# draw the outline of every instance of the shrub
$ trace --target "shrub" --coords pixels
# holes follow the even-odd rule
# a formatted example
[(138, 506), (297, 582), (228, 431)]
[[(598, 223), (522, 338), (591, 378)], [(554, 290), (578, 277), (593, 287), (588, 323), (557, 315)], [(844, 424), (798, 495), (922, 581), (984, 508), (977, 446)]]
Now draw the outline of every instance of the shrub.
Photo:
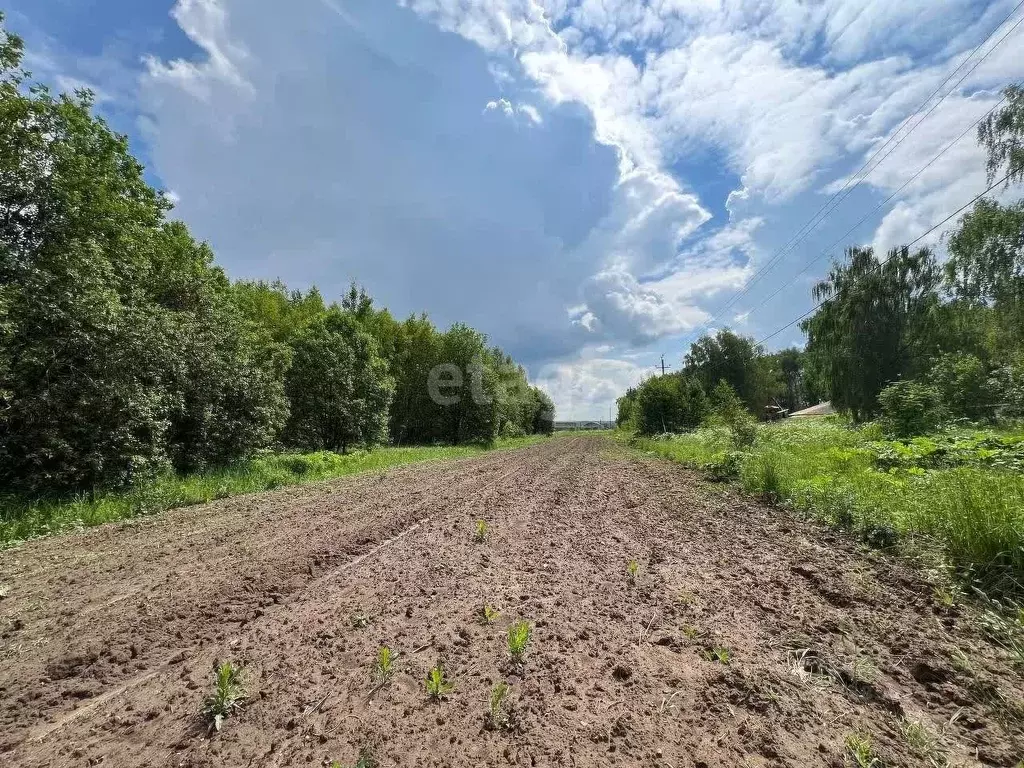
[(951, 415), (976, 419), (992, 414), (995, 401), (993, 390), (985, 365), (976, 356), (966, 353), (949, 353), (937, 358), (927, 376), (928, 383), (940, 392), (944, 407)]
[(882, 422), (887, 432), (895, 437), (910, 437), (934, 432), (939, 426), (943, 414), (941, 393), (934, 387), (912, 380), (895, 382), (883, 389), (878, 398), (882, 412)]
[(633, 413), (639, 432), (646, 435), (690, 430), (696, 428), (707, 415), (708, 409), (707, 399), (699, 383), (689, 377), (675, 374), (650, 378), (641, 385), (638, 391)]

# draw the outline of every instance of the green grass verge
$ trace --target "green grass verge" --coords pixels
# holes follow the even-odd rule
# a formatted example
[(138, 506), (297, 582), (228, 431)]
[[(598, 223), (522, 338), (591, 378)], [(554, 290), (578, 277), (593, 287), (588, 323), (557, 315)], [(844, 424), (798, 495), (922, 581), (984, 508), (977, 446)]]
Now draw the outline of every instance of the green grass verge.
[(1024, 442), (1018, 433), (959, 429), (905, 443), (884, 440), (876, 424), (853, 429), (836, 419), (791, 420), (760, 427), (753, 447), (735, 451), (728, 430), (714, 427), (667, 438), (619, 438), (642, 450), (709, 472), (715, 478), (737, 482), (744, 490), (860, 534), (867, 542), (884, 546), (899, 540), (916, 539), (943, 553), (946, 564), (989, 588), (1024, 593), (1024, 476), (1016, 469)]
[(0, 497), (0, 547), (12, 546), (25, 540), (68, 530), (89, 527), (242, 494), (257, 492), (419, 462), (469, 457), (490, 451), (525, 447), (545, 440), (544, 435), (500, 440), (491, 449), (478, 446), (386, 447), (368, 451), (356, 451), (343, 456), (332, 452), (271, 454), (231, 467), (188, 476), (164, 476), (126, 491), (104, 493), (91, 499), (86, 496), (55, 500), (28, 499), (14, 496)]

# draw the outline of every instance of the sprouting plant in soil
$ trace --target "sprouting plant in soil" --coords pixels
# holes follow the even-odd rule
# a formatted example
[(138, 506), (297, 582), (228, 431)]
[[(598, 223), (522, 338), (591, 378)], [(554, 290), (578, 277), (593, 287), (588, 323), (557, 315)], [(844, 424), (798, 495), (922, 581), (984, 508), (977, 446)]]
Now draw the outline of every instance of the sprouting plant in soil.
[(528, 622), (524, 620), (519, 620), (509, 627), (507, 638), (508, 649), (510, 656), (514, 662), (521, 663), (525, 654), (526, 649), (529, 644), (531, 637), (531, 628)]
[(395, 663), (397, 659), (397, 654), (388, 647), (384, 646), (379, 649), (376, 657), (372, 675), (374, 683), (379, 687), (384, 686), (393, 677), (395, 670)]
[(228, 660), (217, 665), (215, 672), (216, 676), (214, 692), (205, 699), (202, 712), (211, 722), (215, 730), (220, 731), (222, 727), (224, 719), (238, 709), (246, 696), (241, 684), (241, 668)]
[[(359, 752), (359, 756), (353, 768), (377, 768), (378, 764), (373, 750), (369, 747), (362, 747)], [(329, 768), (345, 768), (345, 766), (339, 761), (332, 761)]]
[(705, 651), (704, 655), (707, 660), (726, 665), (730, 664), (731, 656), (731, 652), (726, 648), (716, 646)]
[(425, 685), (427, 694), (430, 699), (434, 701), (439, 701), (454, 689), (454, 684), (446, 679), (442, 665), (439, 663), (427, 673)]
[(474, 538), (476, 542), (481, 543), (485, 542), (488, 534), (488, 523), (484, 520), (481, 519), (476, 522)]
[(881, 765), (879, 759), (875, 756), (870, 738), (860, 733), (851, 733), (846, 738), (845, 742), (847, 750), (857, 768), (874, 768)]
[(627, 574), (627, 578), (630, 584), (635, 584), (639, 576), (640, 566), (637, 560), (631, 560), (627, 566), (626, 572)]
[(509, 729), (512, 725), (514, 712), (511, 699), (511, 687), (503, 681), (499, 681), (493, 686), (489, 699), (489, 706), (486, 726), (492, 729)]
[(480, 610), (480, 619), (483, 624), (491, 624), (500, 617), (500, 612), (495, 609), (494, 607), (489, 604), (484, 604)]
[(353, 628), (360, 629), (368, 627), (371, 621), (371, 619), (369, 615), (362, 613), (356, 613), (351, 617), (350, 621)]

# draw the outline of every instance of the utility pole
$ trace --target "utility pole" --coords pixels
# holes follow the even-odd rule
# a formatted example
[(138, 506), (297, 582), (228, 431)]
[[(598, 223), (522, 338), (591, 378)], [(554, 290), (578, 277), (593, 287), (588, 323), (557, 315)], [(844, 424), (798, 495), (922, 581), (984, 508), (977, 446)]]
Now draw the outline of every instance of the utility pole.
[[(661, 356), (660, 368), (662, 377), (666, 374), (666, 370), (671, 368), (671, 366), (666, 366), (664, 358), (664, 353)], [(657, 364), (655, 367), (658, 368)]]

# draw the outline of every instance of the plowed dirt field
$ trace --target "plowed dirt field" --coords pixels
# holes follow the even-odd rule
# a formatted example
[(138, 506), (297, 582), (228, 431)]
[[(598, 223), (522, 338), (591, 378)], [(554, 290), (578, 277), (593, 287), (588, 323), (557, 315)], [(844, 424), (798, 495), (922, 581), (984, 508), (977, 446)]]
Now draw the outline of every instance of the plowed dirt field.
[[(0, 753), (2, 766), (297, 766), (354, 765), (361, 747), (372, 746), (379, 766), (855, 766), (850, 736), (868, 739), (877, 765), (1015, 765), (1024, 758), (1024, 678), (1004, 652), (985, 641), (970, 608), (943, 609), (922, 576), (896, 559), (870, 553), (838, 534), (706, 483), (678, 466), (638, 457), (599, 437), (562, 437), (522, 450), (439, 464), (427, 464), (214, 503), (28, 544), (0, 554)], [(242, 664), (247, 700), (216, 734), (199, 715), (218, 659)], [(501, 679), (511, 684), (515, 719), (508, 729), (485, 728), (489, 691)], [(534, 630), (522, 668), (508, 662), (506, 628), (522, 617)], [(370, 669), (383, 644), (399, 652), (398, 672), (375, 692)], [(455, 687), (442, 702), (428, 701), (422, 681), (438, 660)], [(478, 618), (485, 602), (501, 612), (491, 625)], [(486, 542), (473, 540), (478, 518), (490, 524)], [(640, 567), (634, 580), (626, 572), (634, 559)]]

